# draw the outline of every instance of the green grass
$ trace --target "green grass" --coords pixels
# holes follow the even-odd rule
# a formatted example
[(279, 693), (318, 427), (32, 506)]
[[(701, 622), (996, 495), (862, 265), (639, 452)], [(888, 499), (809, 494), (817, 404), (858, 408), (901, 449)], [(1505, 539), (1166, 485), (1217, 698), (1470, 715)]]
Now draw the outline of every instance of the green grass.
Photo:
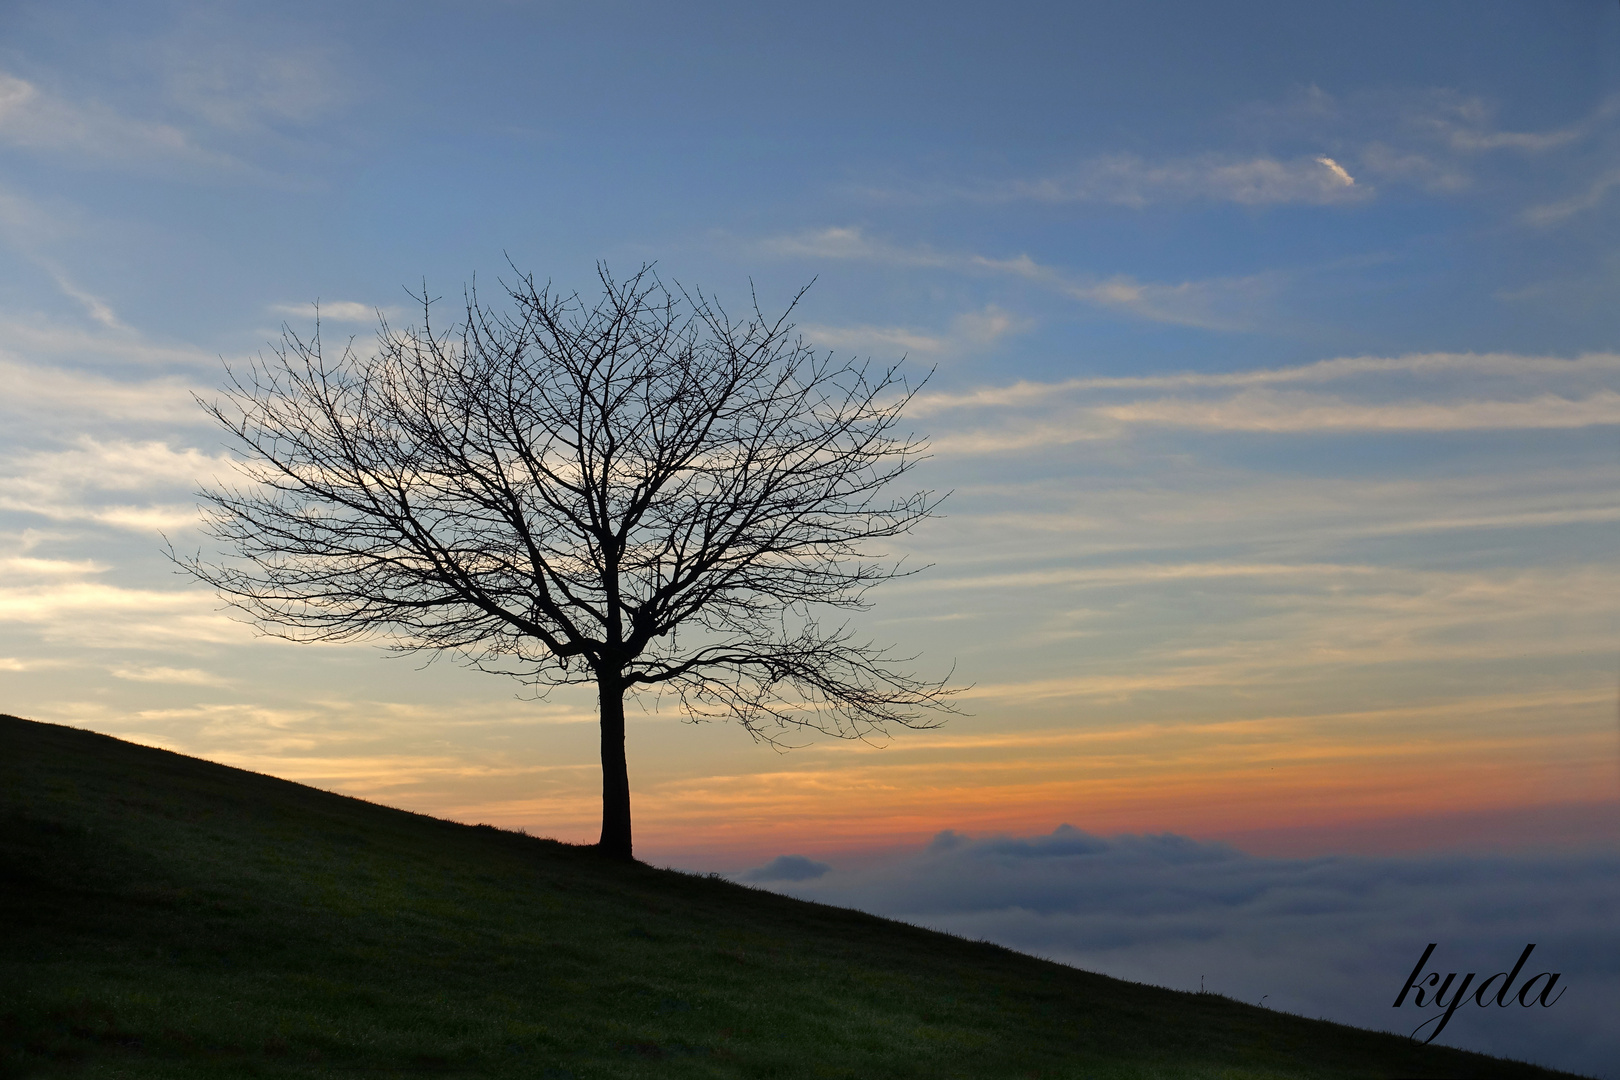
[(1042, 1077), (1151, 1078), (1552, 1077), (1566, 1074), (1257, 1008), (1214, 995), (1175, 992), (1123, 982), (914, 927), (697, 876), (605, 861), (586, 848), (429, 818), (70, 728), (0, 717), (0, 1072), (12, 1076), (153, 1077), (839, 1077)]

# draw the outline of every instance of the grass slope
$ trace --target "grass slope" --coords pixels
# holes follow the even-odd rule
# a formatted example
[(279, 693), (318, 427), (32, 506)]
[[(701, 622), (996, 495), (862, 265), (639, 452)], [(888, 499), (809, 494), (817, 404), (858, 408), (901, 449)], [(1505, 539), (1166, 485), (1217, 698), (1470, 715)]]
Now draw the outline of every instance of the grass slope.
[(428, 818), (83, 731), (0, 716), (0, 1071), (13, 1076), (284, 1077), (877, 1077), (1551, 1077), (1565, 1074), (1255, 1008), (1228, 999), (1140, 986), (865, 915), (675, 872), (602, 861), (590, 849)]

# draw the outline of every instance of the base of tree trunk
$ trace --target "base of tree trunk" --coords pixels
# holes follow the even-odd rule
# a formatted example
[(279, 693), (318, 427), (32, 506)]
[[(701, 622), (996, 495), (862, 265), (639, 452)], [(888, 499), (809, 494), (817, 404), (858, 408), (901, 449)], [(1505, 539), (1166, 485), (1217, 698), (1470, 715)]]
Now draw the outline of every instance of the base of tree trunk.
[(639, 861), (634, 858), (632, 851), (625, 846), (616, 844), (611, 845), (600, 842), (590, 846), (602, 856), (616, 861), (633, 863)]

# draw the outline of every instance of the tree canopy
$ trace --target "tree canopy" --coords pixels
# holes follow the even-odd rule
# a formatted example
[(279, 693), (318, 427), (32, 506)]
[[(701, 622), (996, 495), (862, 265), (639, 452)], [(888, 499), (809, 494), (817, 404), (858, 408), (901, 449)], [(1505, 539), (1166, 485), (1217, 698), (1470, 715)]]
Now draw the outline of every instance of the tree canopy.
[(243, 458), (243, 482), (203, 491), (212, 533), (232, 554), (223, 561), (181, 560), (266, 631), (293, 639), (338, 641), (382, 635), (397, 649), (446, 651), (539, 687), (590, 681), (598, 686), (604, 778), (603, 851), (627, 859), (632, 853), (623, 711), (626, 693), (657, 692), (693, 718), (727, 716), (764, 740), (801, 727), (845, 737), (937, 724), (954, 691), (904, 671), (907, 662), (826, 618), (831, 611), (866, 608), (870, 587), (909, 572), (868, 545), (904, 533), (931, 513), (933, 493), (883, 494), (920, 461), (925, 445), (897, 431), (902, 409), (915, 393), (898, 368), (837, 359), (806, 347), (787, 320), (799, 298), (773, 319), (755, 304), (737, 321), (708, 296), (665, 287), (648, 267), (622, 282), (600, 270), (601, 297), (592, 302), (524, 277), (504, 286), (509, 304), (496, 311), (471, 291), (454, 329), (438, 331), (424, 290), (421, 326), (399, 331), (381, 320), (374, 350), (324, 348), (319, 325), (307, 339), (288, 328), (271, 354), (230, 370), (223, 399), (203, 405), (230, 433)]

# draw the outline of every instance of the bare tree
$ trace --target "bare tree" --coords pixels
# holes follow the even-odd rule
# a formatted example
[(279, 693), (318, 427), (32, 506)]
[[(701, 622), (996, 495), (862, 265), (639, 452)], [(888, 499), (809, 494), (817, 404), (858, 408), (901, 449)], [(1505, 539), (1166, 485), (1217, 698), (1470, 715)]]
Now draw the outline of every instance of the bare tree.
[(866, 549), (866, 542), (902, 534), (931, 512), (931, 492), (886, 501), (879, 491), (917, 464), (922, 444), (895, 432), (901, 409), (915, 392), (894, 368), (835, 361), (791, 336), (788, 314), (733, 320), (709, 297), (665, 288), (646, 267), (622, 283), (601, 270), (602, 298), (591, 305), (526, 278), (506, 287), (512, 306), (497, 313), (469, 293), (464, 318), (451, 333), (434, 333), (425, 290), (422, 328), (397, 332), (382, 321), (374, 354), (323, 352), (319, 326), (308, 340), (287, 329), (273, 354), (229, 372), (225, 400), (203, 404), (243, 451), (248, 484), (203, 491), (213, 535), (236, 554), (222, 563), (178, 560), (269, 633), (293, 639), (339, 641), (381, 634), (397, 649), (451, 651), (481, 669), (512, 674), (537, 687), (594, 681), (600, 704), (604, 854), (632, 858), (630, 796), (625, 751), (625, 694), (643, 690), (671, 696), (691, 719), (726, 715), (768, 741), (797, 726), (845, 737), (937, 724), (953, 690), (898, 670), (907, 661), (820, 620), (829, 608), (864, 609), (868, 588), (906, 572)]

